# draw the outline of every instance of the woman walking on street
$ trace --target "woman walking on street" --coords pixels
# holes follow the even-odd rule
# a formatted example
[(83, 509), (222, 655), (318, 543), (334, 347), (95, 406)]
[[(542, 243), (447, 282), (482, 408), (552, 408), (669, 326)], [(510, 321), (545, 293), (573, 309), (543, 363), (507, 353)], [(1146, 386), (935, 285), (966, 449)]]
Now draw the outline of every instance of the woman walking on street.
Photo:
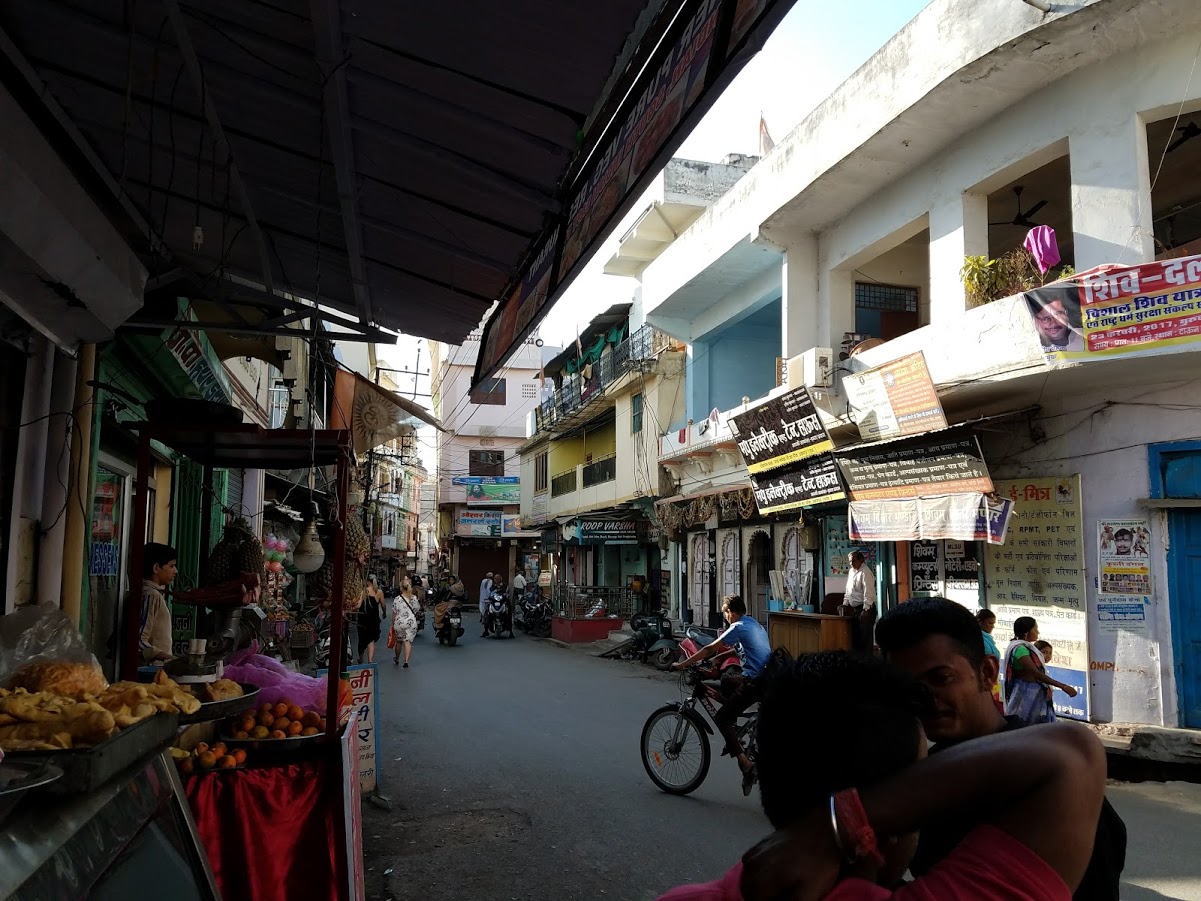
[(404, 651), (404, 668), (408, 668), (412, 649), (412, 641), (416, 638), (417, 628), (416, 608), (417, 602), (410, 582), (407, 578), (402, 581), (401, 593), (392, 600), (392, 628), (395, 634), (394, 653), (394, 664), (399, 664), (402, 644)]
[(358, 612), (358, 663), (374, 663), (375, 646), (380, 637), (382, 621), (385, 615), (385, 611), (381, 592), (373, 581), (369, 586)]
[(1007, 646), (1005, 654), (1005, 715), (1018, 717), (1025, 726), (1057, 721), (1051, 697), (1052, 688), (1059, 688), (1072, 698), (1078, 693), (1075, 688), (1052, 678), (1046, 673), (1045, 662), (1035, 643), (1039, 636), (1036, 619), (1025, 616), (1016, 619), (1014, 623), (1015, 638)]

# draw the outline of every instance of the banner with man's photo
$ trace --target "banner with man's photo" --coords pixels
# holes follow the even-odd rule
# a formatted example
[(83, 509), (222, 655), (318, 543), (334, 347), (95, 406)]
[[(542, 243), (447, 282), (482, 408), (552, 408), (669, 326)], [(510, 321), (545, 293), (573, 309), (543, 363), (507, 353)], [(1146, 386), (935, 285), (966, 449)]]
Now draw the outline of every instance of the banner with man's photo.
[(1053, 360), (1077, 361), (1106, 356), (1145, 354), (1169, 348), (1201, 342), (1201, 254), (1128, 267), (1104, 265), (1024, 294), (1045, 353)]

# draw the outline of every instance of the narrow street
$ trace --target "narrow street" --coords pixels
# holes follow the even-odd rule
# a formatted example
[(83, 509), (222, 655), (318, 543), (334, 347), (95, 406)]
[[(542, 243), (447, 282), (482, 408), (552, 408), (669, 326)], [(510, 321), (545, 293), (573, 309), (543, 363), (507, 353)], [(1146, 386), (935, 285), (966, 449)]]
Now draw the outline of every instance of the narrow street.
[[(690, 798), (675, 798), (657, 792), (645, 775), (638, 756), (638, 736), (648, 712), (677, 695), (676, 681), (647, 667), (600, 659), (520, 636), (504, 641), (482, 640), (469, 612), (467, 635), (457, 648), (440, 647), (427, 629), (416, 641), (411, 669), (394, 669), (389, 656), (381, 655), (381, 769), (391, 812), (364, 803), (364, 836), (368, 897), (375, 899), (520, 899), (526, 901), (611, 898), (642, 901), (684, 882), (715, 877), (768, 830), (755, 798), (743, 798), (731, 762), (716, 755), (706, 783)], [(1201, 785), (1114, 785), (1109, 794), (1131, 831), (1125, 899), (1201, 899), (1201, 867), (1189, 845), (1201, 830)]]

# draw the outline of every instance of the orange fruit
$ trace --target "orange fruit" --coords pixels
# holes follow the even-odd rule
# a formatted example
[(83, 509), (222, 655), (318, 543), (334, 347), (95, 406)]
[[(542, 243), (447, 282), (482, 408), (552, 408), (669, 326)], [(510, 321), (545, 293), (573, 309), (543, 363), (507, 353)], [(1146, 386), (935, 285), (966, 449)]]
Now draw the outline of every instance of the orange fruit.
[(288, 719), (294, 722), (303, 720), (304, 714), (303, 710), (297, 705), (290, 705), (286, 713)]
[(296, 736), (301, 734), (304, 728), (301, 722), (297, 721), (293, 721), (289, 725), (286, 731), (291, 736)]
[(291, 722), (288, 718), (284, 717), (276, 719), (273, 726), (273, 729), (286, 732)]
[(233, 751), (233, 757), (238, 765), (241, 765), (245, 763), (247, 755), (245, 749), (239, 748)]
[(314, 726), (308, 726), (304, 727), (301, 733), (304, 736), (309, 736), (319, 734), (318, 728)]
[(208, 751), (209, 751), (210, 747), (206, 742), (198, 742), (193, 749), (193, 753), (197, 756), (199, 756)]
[(218, 742), (210, 747), (215, 756), (219, 759), (227, 755), (228, 750), (226, 745), (222, 742)]
[(326, 718), (321, 718), (318, 724), (318, 728), (321, 733), (326, 731)]
[(179, 763), (179, 770), (182, 775), (190, 775), (194, 773), (195, 767), (193, 758), (189, 757), (181, 760)]
[(251, 732), (251, 738), (259, 740), (268, 738), (270, 730), (265, 726), (259, 726), (254, 727), (256, 728)]
[(285, 739), (288, 737), (286, 733), (278, 730), (270, 732), (270, 739)]
[(265, 726), (269, 728), (275, 723), (275, 716), (271, 713), (261, 713), (258, 718), (259, 725)]
[(251, 732), (256, 724), (254, 716), (249, 714), (242, 717), (238, 725), (239, 726), (238, 731)]
[(200, 768), (204, 770), (212, 769), (216, 764), (217, 760), (215, 755), (210, 751), (207, 750), (199, 755), (197, 759)]
[(249, 731), (245, 730), (240, 730), (234, 734), (234, 738), (240, 740), (246, 740), (250, 738)]
[(226, 755), (220, 758), (218, 765), (222, 769), (231, 769), (237, 766), (236, 758), (230, 755)]
[(310, 711), (303, 714), (302, 721), (303, 725), (307, 727), (312, 726), (317, 726), (321, 720), (320, 714), (314, 711)]
[(267, 713), (273, 713), (274, 705), (266, 703), (260, 707), (258, 711), (260, 714)]
[(275, 717), (278, 718), (284, 717), (287, 715), (289, 704), (281, 701), (274, 706), (273, 712)]

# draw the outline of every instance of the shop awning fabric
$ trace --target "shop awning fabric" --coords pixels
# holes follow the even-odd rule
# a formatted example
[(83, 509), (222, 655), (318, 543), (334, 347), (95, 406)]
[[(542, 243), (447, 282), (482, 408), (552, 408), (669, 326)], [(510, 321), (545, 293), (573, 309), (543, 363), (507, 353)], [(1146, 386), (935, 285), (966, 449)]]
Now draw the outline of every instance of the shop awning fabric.
[[(614, 219), (790, 6), (793, 0), (606, 0), (600, 4), (518, 0), (491, 4), (465, 0), (398, 4), (389, 0), (13, 0), (0, 5), (0, 74), (104, 208), (150, 272), (146, 295), (185, 296), (246, 313), (219, 319), (233, 334), (297, 334), (300, 309), (356, 330), (339, 340), (388, 340), (391, 329), (459, 344), (499, 298), (507, 299), (498, 319), (509, 331), (489, 330), (486, 370), (495, 370), (517, 333), (529, 331)], [(506, 317), (511, 301), (539, 297), (519, 322)], [(553, 271), (550, 281), (529, 280), (539, 263)], [(146, 329), (169, 327), (144, 311)], [(573, 237), (568, 247), (551, 239), (557, 233)]]

